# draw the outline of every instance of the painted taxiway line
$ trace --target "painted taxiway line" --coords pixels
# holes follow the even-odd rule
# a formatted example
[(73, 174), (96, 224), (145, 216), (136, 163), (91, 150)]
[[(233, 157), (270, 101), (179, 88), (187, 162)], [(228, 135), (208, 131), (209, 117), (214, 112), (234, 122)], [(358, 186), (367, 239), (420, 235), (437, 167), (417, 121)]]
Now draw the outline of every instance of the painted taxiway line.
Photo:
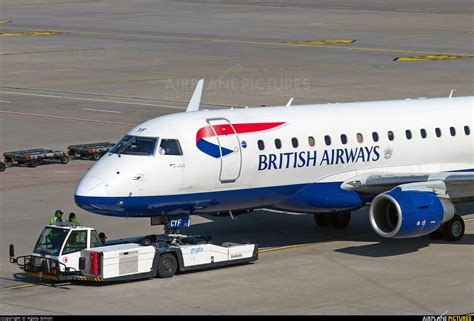
[(107, 110), (98, 109), (88, 108), (82, 108), (82, 110), (87, 111), (103, 112), (108, 113), (113, 113), (120, 114), (123, 113), (119, 111)]
[(50, 98), (67, 99), (74, 100), (87, 101), (100, 102), (120, 104), (133, 105), (148, 106), (175, 109), (185, 110), (187, 107), (172, 106), (168, 105), (154, 104), (134, 102), (129, 102), (119, 101), (100, 99), (85, 98), (66, 96), (53, 95), (39, 94), (28, 93), (12, 92), (0, 91), (0, 94), (20, 95), (27, 96), (45, 97)]
[(8, 289), (18, 289), (30, 287), (39, 285), (37, 284), (33, 284), (29, 283), (31, 284), (17, 285), (19, 286), (13, 286), (5, 287)]
[(135, 126), (139, 124), (134, 123), (117, 122), (111, 121), (99, 120), (80, 118), (73, 117), (57, 116), (53, 115), (37, 114), (20, 112), (8, 111), (0, 111), (0, 114), (6, 114), (23, 116), (27, 116), (38, 117), (57, 120), (63, 120), (78, 121), (95, 123), (102, 124), (122, 125), (131, 126)]
[[(43, 29), (43, 31), (57, 32), (84, 35), (88, 35), (130, 37), (145, 38), (178, 41), (196, 41), (208, 43), (236, 44), (249, 45), (259, 45), (282, 46), (297, 48), (321, 48), (368, 52), (393, 53), (435, 54), (450, 55), (462, 55), (474, 57), (474, 55), (466, 53), (449, 53), (418, 50), (402, 49), (394, 49), (370, 47), (360, 47), (339, 45), (326, 45), (324, 44), (315, 46), (313, 45), (297, 45), (284, 42), (250, 40), (248, 40), (197, 37), (185, 36), (176, 36), (156, 35), (131, 33), (109, 32), (92, 31), (68, 30)], [(18, 30), (33, 31), (36, 29), (21, 27), (9, 28), (5, 26), (4, 30)]]
[(342, 240), (358, 238), (364, 237), (368, 236), (365, 234), (359, 234), (361, 235), (350, 236), (338, 238), (323, 240), (310, 243), (303, 243), (290, 245), (275, 247), (262, 248), (258, 250), (258, 253), (262, 253), (281, 250), (290, 249), (308, 246), (333, 241), (338, 241)]

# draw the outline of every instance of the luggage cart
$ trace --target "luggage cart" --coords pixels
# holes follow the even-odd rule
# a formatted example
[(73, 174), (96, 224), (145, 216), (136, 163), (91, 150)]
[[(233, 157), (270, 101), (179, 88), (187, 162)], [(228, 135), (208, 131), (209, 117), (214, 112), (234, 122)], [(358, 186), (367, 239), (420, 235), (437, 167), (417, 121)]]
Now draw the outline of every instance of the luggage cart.
[(81, 144), (76, 145), (72, 145), (68, 146), (68, 154), (70, 157), (83, 158), (87, 158), (93, 160), (97, 160), (109, 150), (115, 144), (108, 142), (103, 142), (99, 143)]
[(58, 163), (67, 164), (69, 161), (69, 156), (62, 151), (39, 148), (39, 149), (22, 150), (16, 151), (6, 152), (3, 154), (4, 158), (3, 167), (0, 163), (0, 171), (4, 171), (7, 167), (18, 166), (22, 166), (35, 167), (42, 164), (53, 163)]

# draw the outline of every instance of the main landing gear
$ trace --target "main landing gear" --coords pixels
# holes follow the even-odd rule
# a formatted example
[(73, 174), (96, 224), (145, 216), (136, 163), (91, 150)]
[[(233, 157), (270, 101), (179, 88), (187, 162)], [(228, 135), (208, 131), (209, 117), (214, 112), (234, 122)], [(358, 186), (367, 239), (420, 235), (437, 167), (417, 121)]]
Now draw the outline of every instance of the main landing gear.
[(323, 227), (327, 227), (331, 226), (337, 228), (343, 228), (347, 227), (350, 222), (351, 216), (351, 212), (349, 211), (341, 211), (343, 212), (331, 213), (315, 213), (314, 215), (314, 219), (318, 226)]
[(442, 239), (444, 238), (450, 241), (458, 241), (464, 236), (465, 226), (464, 220), (458, 215), (454, 215), (454, 217), (450, 220), (441, 225), (438, 229), (433, 232), (429, 234), (429, 237), (433, 239)]

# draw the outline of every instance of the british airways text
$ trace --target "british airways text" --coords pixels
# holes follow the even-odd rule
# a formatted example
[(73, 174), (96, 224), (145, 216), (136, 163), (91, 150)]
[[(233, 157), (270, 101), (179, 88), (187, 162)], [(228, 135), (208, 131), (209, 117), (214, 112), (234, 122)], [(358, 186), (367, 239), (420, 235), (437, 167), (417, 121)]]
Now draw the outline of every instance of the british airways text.
[(371, 147), (360, 147), (348, 149), (348, 148), (323, 150), (323, 152), (313, 151), (290, 152), (275, 154), (263, 154), (259, 155), (259, 161), (258, 170), (261, 171), (266, 170), (283, 169), (321, 166), (353, 163), (374, 162), (380, 159), (379, 146), (373, 146)]

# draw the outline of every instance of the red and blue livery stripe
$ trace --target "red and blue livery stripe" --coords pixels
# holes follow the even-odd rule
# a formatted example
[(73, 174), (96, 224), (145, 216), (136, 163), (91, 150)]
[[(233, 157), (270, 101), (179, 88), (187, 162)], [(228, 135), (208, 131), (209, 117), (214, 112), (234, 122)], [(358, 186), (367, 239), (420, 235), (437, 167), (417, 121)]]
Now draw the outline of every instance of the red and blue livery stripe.
[(221, 146), (208, 142), (206, 138), (215, 136), (219, 136), (233, 134), (255, 133), (273, 129), (286, 123), (284, 122), (268, 122), (264, 123), (252, 123), (230, 124), (210, 125), (199, 129), (196, 134), (196, 145), (198, 149), (204, 153), (216, 158), (223, 156), (225, 156), (233, 152), (233, 150)]

